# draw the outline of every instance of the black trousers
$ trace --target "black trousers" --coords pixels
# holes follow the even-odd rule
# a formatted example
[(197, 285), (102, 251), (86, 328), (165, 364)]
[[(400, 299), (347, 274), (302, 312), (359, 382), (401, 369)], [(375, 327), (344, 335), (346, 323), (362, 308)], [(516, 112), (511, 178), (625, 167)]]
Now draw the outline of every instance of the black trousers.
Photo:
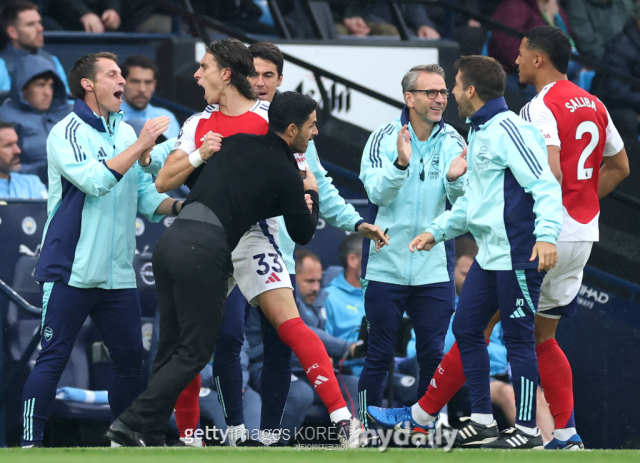
[(222, 228), (205, 223), (189, 220), (176, 220), (157, 242), (153, 255), (153, 267), (159, 300), (160, 329), (158, 350), (147, 388), (120, 417), (125, 424), (136, 431), (156, 435), (164, 429), (172, 413), (179, 395), (211, 359), (222, 321), (228, 286), (228, 278), (232, 273), (231, 252)]

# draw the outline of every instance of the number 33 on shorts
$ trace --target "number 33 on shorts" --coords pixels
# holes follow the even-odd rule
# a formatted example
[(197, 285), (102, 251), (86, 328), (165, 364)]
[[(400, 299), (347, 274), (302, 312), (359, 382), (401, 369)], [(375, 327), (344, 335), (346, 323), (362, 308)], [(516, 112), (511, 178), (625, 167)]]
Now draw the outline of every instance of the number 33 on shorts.
[[(280, 256), (276, 253), (262, 253), (253, 256), (254, 261), (257, 261), (258, 269), (257, 267), (256, 272), (260, 275), (265, 275), (272, 270), (277, 273), (281, 273), (283, 271), (283, 267), (279, 259)], [(270, 260), (273, 263), (269, 263)]]

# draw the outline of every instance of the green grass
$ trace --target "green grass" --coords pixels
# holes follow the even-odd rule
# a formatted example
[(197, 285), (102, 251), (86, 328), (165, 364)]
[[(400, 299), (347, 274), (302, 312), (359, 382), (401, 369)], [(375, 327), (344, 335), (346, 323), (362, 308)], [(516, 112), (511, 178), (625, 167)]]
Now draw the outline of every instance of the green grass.
[(0, 461), (10, 463), (37, 463), (42, 462), (53, 463), (94, 462), (141, 463), (188, 462), (227, 463), (272, 463), (307, 462), (330, 463), (346, 462), (355, 463), (416, 463), (426, 461), (430, 463), (440, 462), (449, 463), (476, 463), (515, 462), (519, 463), (540, 462), (548, 463), (557, 462), (578, 462), (582, 463), (601, 462), (623, 463), (640, 462), (640, 450), (590, 450), (582, 452), (544, 451), (500, 451), (478, 450), (455, 450), (449, 453), (439, 450), (406, 450), (390, 449), (382, 453), (374, 449), (368, 449), (344, 451), (330, 451), (326, 450), (300, 451), (294, 448), (282, 449), (237, 449), (213, 447), (204, 449), (184, 448), (148, 448), (144, 449), (122, 448), (113, 449), (109, 448), (28, 449), (24, 450), (18, 448), (0, 449)]

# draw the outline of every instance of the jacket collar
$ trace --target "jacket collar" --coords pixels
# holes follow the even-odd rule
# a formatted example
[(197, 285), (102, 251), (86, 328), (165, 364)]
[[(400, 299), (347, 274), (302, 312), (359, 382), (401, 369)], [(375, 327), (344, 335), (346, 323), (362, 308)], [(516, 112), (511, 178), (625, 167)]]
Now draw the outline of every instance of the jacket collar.
[(269, 131), (266, 135), (267, 139), (278, 142), (282, 149), (287, 150), (285, 151), (293, 156), (294, 152), (284, 139), (277, 134), (271, 131)]
[(475, 131), (479, 130), (481, 125), (486, 123), (495, 116), (500, 113), (508, 110), (507, 104), (503, 96), (488, 101), (466, 121), (472, 123)]
[[(410, 122), (409, 117), (409, 109), (406, 105), (402, 110), (400, 118), (401, 124), (401, 126), (407, 125), (408, 126)], [(434, 131), (432, 131), (431, 136), (435, 136), (436, 134), (444, 129), (445, 124), (443, 119), (441, 117), (441, 119), (437, 125), (437, 129)], [(435, 125), (434, 128), (436, 128)]]
[[(102, 117), (98, 117), (88, 106), (84, 101), (80, 99), (76, 99), (73, 109), (73, 112), (85, 122), (96, 130), (103, 133), (107, 132), (106, 125), (106, 120)], [(118, 114), (122, 118), (122, 111), (118, 111), (117, 113), (110, 113), (111, 117), (117, 118)], [(118, 124), (114, 122), (114, 127)]]

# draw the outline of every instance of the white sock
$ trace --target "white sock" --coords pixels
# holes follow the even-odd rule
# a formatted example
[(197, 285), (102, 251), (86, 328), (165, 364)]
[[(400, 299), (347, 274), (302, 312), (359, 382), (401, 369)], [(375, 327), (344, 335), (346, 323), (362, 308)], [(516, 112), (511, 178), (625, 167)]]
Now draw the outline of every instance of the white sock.
[(190, 447), (202, 447), (204, 446), (202, 438), (191, 437), (189, 438), (184, 437), (180, 437), (180, 441), (181, 441)]
[(248, 437), (248, 433), (245, 427), (244, 423), (236, 426), (227, 426), (227, 439), (230, 446), (235, 447), (236, 443), (240, 438), (243, 443)]
[(451, 426), (448, 419), (448, 415), (447, 413), (443, 413), (441, 412), (439, 416), (439, 421), (438, 426), (446, 428), (451, 428)]
[(493, 423), (494, 419), (493, 415), (491, 413), (487, 414), (476, 413), (472, 413), (470, 419), (475, 422), (486, 426), (490, 425)]
[(121, 447), (121, 445), (116, 443), (116, 442), (111, 441), (111, 446), (112, 448)]
[(535, 436), (539, 435), (539, 431), (537, 427), (529, 428), (531, 427), (525, 427), (521, 425), (517, 424), (515, 426), (517, 429), (530, 436)]
[(418, 403), (415, 403), (411, 408), (411, 413), (413, 420), (420, 425), (424, 426), (434, 421), (437, 417), (432, 416), (422, 409)]
[(350, 420), (352, 416), (347, 407), (343, 407), (341, 408), (336, 410), (330, 413), (330, 419), (332, 423), (337, 423), (344, 420)]
[(577, 434), (576, 427), (571, 428), (557, 429), (553, 431), (553, 436), (558, 440), (562, 441), (566, 441), (575, 434)]

